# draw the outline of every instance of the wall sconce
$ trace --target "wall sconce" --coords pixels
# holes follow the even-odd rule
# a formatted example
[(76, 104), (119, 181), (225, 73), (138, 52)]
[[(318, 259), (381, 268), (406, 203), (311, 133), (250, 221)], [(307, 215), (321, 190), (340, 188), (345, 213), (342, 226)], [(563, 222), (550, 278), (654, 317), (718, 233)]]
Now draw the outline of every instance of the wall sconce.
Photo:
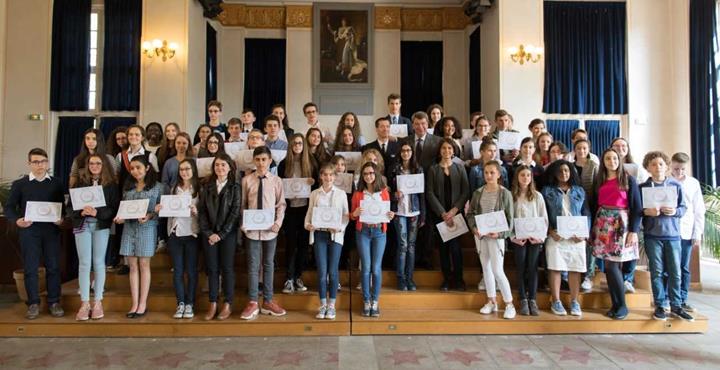
[(173, 42), (168, 44), (167, 40), (154, 39), (152, 42), (148, 41), (144, 41), (142, 44), (142, 51), (148, 58), (161, 57), (163, 62), (174, 57), (175, 53), (178, 48), (178, 44)]
[(517, 47), (512, 47), (508, 49), (512, 62), (518, 63), (522, 65), (527, 61), (528, 62), (537, 63), (541, 58), (543, 51), (543, 47), (536, 47), (532, 45), (525, 46), (521, 44)]

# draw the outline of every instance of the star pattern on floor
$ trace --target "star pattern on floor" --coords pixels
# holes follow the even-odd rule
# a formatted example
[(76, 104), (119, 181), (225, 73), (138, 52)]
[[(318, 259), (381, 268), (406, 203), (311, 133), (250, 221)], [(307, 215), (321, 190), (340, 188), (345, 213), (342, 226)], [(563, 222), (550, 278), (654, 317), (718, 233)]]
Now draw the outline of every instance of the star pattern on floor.
[(672, 347), (671, 355), (674, 360), (687, 361), (695, 362), (699, 364), (712, 363), (720, 363), (720, 358), (716, 356), (711, 355), (705, 355), (700, 351), (691, 350)]
[(0, 365), (5, 365), (9, 363), (13, 360), (19, 356), (16, 354), (0, 354)]
[(529, 355), (523, 352), (526, 349), (501, 349), (500, 357), (509, 362), (513, 364), (530, 364), (534, 362), (533, 358)]
[(283, 351), (279, 351), (274, 358), (274, 362), (273, 367), (276, 367), (284, 365), (289, 365), (300, 366), (303, 361), (308, 358), (302, 350), (298, 351), (289, 352)]
[(339, 363), (339, 352), (327, 352), (326, 354), (327, 356), (324, 362), (327, 363)]
[(50, 351), (41, 356), (28, 359), (25, 366), (27, 368), (34, 368), (39, 367), (46, 368), (58, 366), (58, 365), (66, 360), (66, 358), (70, 356), (70, 353), (60, 354), (55, 353), (54, 351)]
[(100, 354), (95, 354), (91, 359), (89, 365), (93, 366), (97, 368), (105, 368), (113, 366), (128, 366), (127, 361), (133, 354), (126, 352), (117, 352), (109, 354), (104, 353)]
[(484, 361), (484, 359), (479, 356), (480, 352), (468, 352), (461, 349), (456, 349), (451, 352), (441, 352), (445, 357), (444, 362), (459, 362), (466, 366), (471, 366), (472, 362), (479, 361)]
[(552, 351), (560, 356), (558, 361), (575, 361), (581, 364), (587, 365), (591, 358), (590, 354), (591, 350), (584, 350), (580, 349), (576, 350), (564, 345), (562, 351)]
[(641, 351), (633, 347), (629, 347), (625, 349), (617, 349), (613, 351), (615, 355), (623, 359), (627, 362), (632, 363), (639, 363), (643, 362), (645, 363), (656, 364), (656, 361), (649, 355), (645, 353), (647, 351)]
[(408, 351), (400, 350), (392, 350), (392, 354), (385, 356), (392, 360), (394, 365), (409, 364), (420, 364), (420, 360), (428, 357), (422, 354), (418, 354), (413, 350), (406, 350)]
[(193, 359), (187, 356), (189, 351), (181, 352), (177, 353), (173, 353), (165, 351), (160, 355), (149, 359), (150, 363), (157, 366), (162, 366), (172, 368), (177, 368), (183, 363)]
[(223, 353), (223, 357), (220, 359), (209, 361), (215, 364), (221, 368), (225, 368), (240, 364), (245, 364), (249, 362), (249, 355), (245, 353), (240, 353), (236, 351), (229, 351)]

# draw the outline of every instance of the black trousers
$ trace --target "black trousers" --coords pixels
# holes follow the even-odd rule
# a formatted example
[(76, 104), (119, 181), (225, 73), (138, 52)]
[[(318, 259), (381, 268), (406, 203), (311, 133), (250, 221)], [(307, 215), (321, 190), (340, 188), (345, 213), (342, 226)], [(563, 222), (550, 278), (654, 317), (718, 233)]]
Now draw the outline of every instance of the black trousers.
[(283, 227), (285, 235), (285, 248), (287, 268), (287, 280), (294, 280), (301, 277), (302, 273), (306, 269), (308, 253), (309, 239), (309, 233), (304, 227), (305, 216), (309, 206), (303, 206), (301, 207), (287, 207)]
[(445, 281), (452, 279), (455, 284), (457, 284), (463, 281), (463, 259), (461, 247), (459, 240), (459, 238), (455, 238), (444, 243), (440, 244), (440, 251), (441, 267)]
[(60, 233), (58, 228), (53, 224), (36, 223), (27, 228), (18, 228), (18, 231), (24, 270), (24, 283), (28, 298), (26, 305), (40, 304), (38, 269), (42, 260), (46, 270), (47, 298), (48, 304), (59, 302), (61, 293), (61, 281), (59, 264), (60, 256)]
[(519, 299), (526, 299), (535, 300), (538, 283), (538, 259), (542, 248), (542, 244), (533, 244), (526, 242), (524, 246), (518, 245), (511, 242), (514, 252), (514, 257), (516, 265), (517, 273), (519, 295)]
[(206, 237), (201, 236), (205, 255), (208, 279), (209, 281), (209, 302), (218, 302), (220, 279), (220, 275), (222, 272), (223, 288), (223, 292), (226, 303), (232, 304), (234, 293), (235, 280), (234, 263), (235, 252), (237, 241), (237, 232), (234, 231), (214, 245), (210, 246)]
[(606, 277), (608, 285), (608, 289), (611, 299), (612, 305), (612, 309), (615, 310), (622, 308), (626, 306), (625, 299), (624, 282), (622, 270), (622, 262), (615, 262), (604, 260)]

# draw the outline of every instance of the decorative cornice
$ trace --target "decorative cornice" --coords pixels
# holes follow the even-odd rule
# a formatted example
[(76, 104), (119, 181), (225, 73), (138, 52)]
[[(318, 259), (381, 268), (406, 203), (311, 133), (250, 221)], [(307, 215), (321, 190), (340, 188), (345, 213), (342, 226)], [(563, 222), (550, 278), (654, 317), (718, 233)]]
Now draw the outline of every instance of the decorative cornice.
[(217, 18), (223, 26), (245, 26), (246, 13), (245, 9), (245, 5), (241, 4), (234, 4), (220, 3), (223, 10), (218, 16)]
[(404, 8), (402, 11), (402, 31), (443, 31), (443, 8), (430, 8), (426, 9), (420, 8)]
[(245, 26), (248, 28), (285, 28), (285, 7), (279, 6), (246, 6), (247, 13)]
[(286, 8), (286, 27), (311, 28), (312, 26), (313, 17), (312, 6), (308, 6), (288, 5)]
[(468, 26), (472, 24), (471, 19), (465, 15), (463, 8), (459, 7), (444, 7), (443, 10), (443, 29), (448, 30), (461, 30)]
[(376, 29), (395, 29), (399, 30), (402, 26), (401, 18), (402, 8), (398, 7), (375, 7), (375, 20), (374, 24)]

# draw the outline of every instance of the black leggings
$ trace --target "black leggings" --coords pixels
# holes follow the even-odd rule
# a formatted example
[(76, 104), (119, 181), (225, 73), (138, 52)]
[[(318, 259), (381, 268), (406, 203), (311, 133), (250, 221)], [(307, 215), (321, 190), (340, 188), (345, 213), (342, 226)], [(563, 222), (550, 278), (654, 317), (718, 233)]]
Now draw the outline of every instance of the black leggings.
[(304, 206), (300, 207), (287, 207), (283, 227), (285, 235), (285, 246), (287, 269), (287, 280), (293, 280), (300, 278), (307, 265), (307, 260), (309, 240), (309, 233), (304, 227), (305, 216), (309, 206)]
[(626, 306), (625, 299), (624, 282), (622, 270), (622, 262), (615, 262), (604, 260), (606, 279), (607, 277), (608, 288), (612, 303), (612, 309), (617, 310)]
[(533, 244), (526, 242), (524, 246), (518, 245), (511, 242), (514, 250), (514, 257), (517, 268), (518, 287), (520, 300), (525, 299), (535, 300), (538, 283), (538, 259), (542, 248), (542, 244)]

